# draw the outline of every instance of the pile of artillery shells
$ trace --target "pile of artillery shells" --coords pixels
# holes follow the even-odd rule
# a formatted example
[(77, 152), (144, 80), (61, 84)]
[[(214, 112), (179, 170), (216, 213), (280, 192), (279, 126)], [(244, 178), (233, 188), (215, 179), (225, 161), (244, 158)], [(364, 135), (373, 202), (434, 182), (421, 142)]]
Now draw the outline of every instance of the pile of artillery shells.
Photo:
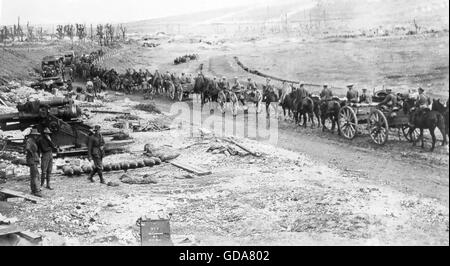
[[(105, 163), (103, 167), (103, 172), (120, 171), (120, 170), (127, 171), (132, 169), (136, 169), (148, 167), (153, 167), (157, 165), (161, 165), (162, 163), (161, 159), (154, 157), (149, 158), (144, 159), (146, 160), (131, 161), (119, 163)], [(72, 166), (68, 165), (63, 167), (63, 172), (65, 176), (71, 177), (76, 176), (80, 176), (83, 174), (88, 174), (92, 173), (95, 165), (87, 164), (80, 167), (76, 166)]]

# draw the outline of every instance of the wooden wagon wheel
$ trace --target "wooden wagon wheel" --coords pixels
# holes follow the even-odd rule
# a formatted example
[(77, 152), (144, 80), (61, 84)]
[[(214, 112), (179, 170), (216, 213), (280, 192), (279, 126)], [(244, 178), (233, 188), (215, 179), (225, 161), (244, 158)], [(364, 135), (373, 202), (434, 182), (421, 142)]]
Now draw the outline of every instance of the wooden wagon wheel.
[(370, 114), (368, 124), (369, 133), (372, 139), (375, 143), (379, 145), (383, 145), (387, 142), (388, 138), (389, 130), (389, 125), (384, 113), (379, 110), (375, 110)]
[(413, 132), (411, 127), (407, 125), (403, 125), (402, 127), (402, 131), (405, 138), (410, 142), (416, 141), (419, 137), (420, 133), (420, 130), (416, 128)]
[(355, 138), (357, 131), (358, 124), (358, 120), (356, 114), (352, 108), (347, 106), (344, 106), (340, 111), (339, 116), (339, 120), (338, 120), (340, 127), (342, 135), (347, 139), (351, 140)]

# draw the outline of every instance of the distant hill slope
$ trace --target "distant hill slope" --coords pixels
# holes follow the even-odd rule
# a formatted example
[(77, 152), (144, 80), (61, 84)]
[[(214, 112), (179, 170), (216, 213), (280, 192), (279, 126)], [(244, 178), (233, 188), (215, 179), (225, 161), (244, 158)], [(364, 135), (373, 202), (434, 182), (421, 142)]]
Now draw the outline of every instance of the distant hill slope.
[(283, 2), (278, 4), (237, 7), (189, 14), (128, 23), (128, 28), (135, 33), (144, 30), (150, 26), (175, 24), (188, 25), (202, 25), (218, 23), (255, 23), (272, 22), (281, 23), (286, 20), (293, 22), (318, 24), (316, 23), (341, 24), (351, 28), (358, 28), (401, 25), (412, 23), (415, 19), (419, 25), (431, 27), (448, 27), (449, 9), (448, 0), (324, 0), (301, 0), (289, 3)]

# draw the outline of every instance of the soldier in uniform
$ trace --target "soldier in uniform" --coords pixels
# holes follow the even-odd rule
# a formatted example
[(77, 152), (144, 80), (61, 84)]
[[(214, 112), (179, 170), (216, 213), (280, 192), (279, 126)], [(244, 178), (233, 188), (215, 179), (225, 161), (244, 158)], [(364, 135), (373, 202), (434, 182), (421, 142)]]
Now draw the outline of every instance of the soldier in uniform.
[(38, 146), (41, 153), (41, 187), (43, 187), (46, 181), (46, 188), (50, 190), (54, 190), (53, 189), (50, 184), (50, 178), (52, 173), (53, 163), (53, 150), (57, 149), (56, 145), (53, 143), (50, 136), (51, 132), (47, 127), (41, 136), (38, 141)]
[(384, 107), (384, 108), (392, 110), (393, 108), (397, 106), (398, 102), (397, 94), (396, 96), (392, 91), (392, 89), (388, 88), (386, 91), (388, 95), (386, 97), (382, 102), (377, 105), (380, 107)]
[(99, 175), (101, 184), (105, 184), (105, 181), (103, 177), (103, 167), (104, 147), (105, 143), (102, 135), (100, 132), (101, 127), (97, 124), (94, 128), (94, 133), (89, 137), (88, 146), (88, 157), (89, 161), (94, 161), (94, 168), (88, 179), (93, 183), (94, 182), (93, 178), (96, 173)]
[(321, 93), (320, 92), (320, 97), (322, 101), (328, 101), (332, 100), (333, 96), (333, 93), (331, 89), (330, 90), (328, 84), (325, 84), (323, 87), (323, 89)]
[(221, 81), (218, 82), (218, 86), (220, 90), (222, 90), (227, 91), (229, 88), (229, 84), (226, 78), (227, 77), (222, 77)]
[(256, 96), (257, 86), (255, 82), (249, 77), (248, 80), (247, 89), (247, 93), (250, 97), (254, 98)]
[(365, 103), (367, 104), (371, 103), (371, 98), (367, 93), (367, 89), (363, 88), (365, 89), (362, 89), (362, 94), (361, 94), (359, 103)]
[(89, 78), (86, 85), (86, 100), (89, 102), (94, 102), (94, 85), (93, 83)]
[(96, 96), (101, 92), (101, 88), (102, 82), (98, 76), (97, 75), (94, 79), (93, 83), (94, 85), (94, 97), (98, 97)]
[(73, 90), (73, 86), (72, 81), (70, 78), (67, 82), (67, 90), (70, 94)]
[(358, 103), (359, 101), (359, 97), (358, 92), (353, 89), (354, 87), (354, 85), (353, 84), (349, 84), (347, 87), (348, 89), (347, 96), (347, 100), (352, 103)]
[(429, 111), (429, 106), (431, 103), (429, 97), (425, 95), (424, 90), (425, 89), (419, 88), (418, 90), (419, 94), (416, 99), (416, 107), (420, 109), (420, 110), (424, 110), (428, 109)]
[(32, 129), (29, 136), (27, 137), (25, 151), (26, 149), (26, 158), (27, 164), (30, 169), (30, 184), (32, 195), (39, 197), (42, 197), (41, 191), (38, 185), (39, 181), (39, 173), (38, 169), (39, 159), (39, 150), (37, 142), (40, 135), (36, 129)]

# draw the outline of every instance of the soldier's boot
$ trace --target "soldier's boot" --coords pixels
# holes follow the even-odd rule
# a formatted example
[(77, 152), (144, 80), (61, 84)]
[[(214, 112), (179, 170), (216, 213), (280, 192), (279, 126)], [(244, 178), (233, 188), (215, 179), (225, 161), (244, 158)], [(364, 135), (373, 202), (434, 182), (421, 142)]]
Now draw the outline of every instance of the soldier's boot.
[(105, 180), (104, 179), (103, 174), (101, 170), (98, 171), (98, 172), (100, 179), (100, 183), (102, 184), (106, 184)]
[(94, 170), (90, 175), (89, 174), (88, 181), (91, 181), (89, 182), (94, 183), (95, 182), (93, 178), (95, 174)]
[(42, 191), (35, 191), (37, 192), (32, 192), (32, 194), (33, 196), (42, 198), (43, 196), (41, 192)]
[(41, 176), (41, 187), (44, 187), (45, 181), (45, 177)]
[(51, 187), (50, 184), (50, 178), (47, 178), (47, 184), (46, 188), (49, 190), (53, 190), (55, 189)]

